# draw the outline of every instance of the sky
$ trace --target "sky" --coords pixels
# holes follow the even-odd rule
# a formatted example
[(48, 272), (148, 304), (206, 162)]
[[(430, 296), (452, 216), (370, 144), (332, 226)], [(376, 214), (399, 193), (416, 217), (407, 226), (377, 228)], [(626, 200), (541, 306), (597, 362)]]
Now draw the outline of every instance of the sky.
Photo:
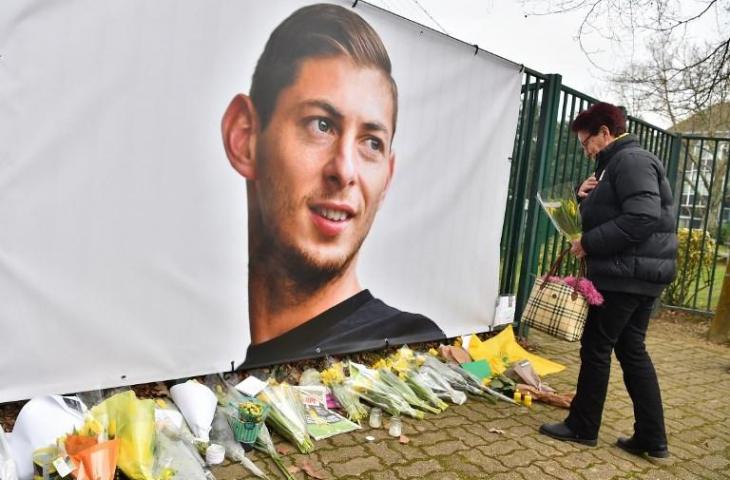
[[(573, 12), (549, 15), (528, 15), (520, 0), (367, 0), (372, 3), (438, 30), (444, 30), (450, 35), (518, 63), (545, 74), (553, 73), (561, 74), (563, 84), (602, 100), (617, 103), (621, 102), (610, 89), (605, 73), (591, 65), (577, 40), (578, 28), (584, 16), (584, 12)], [(606, 41), (599, 41), (594, 37), (592, 42), (588, 39), (589, 48), (598, 54), (594, 57), (605, 65), (619, 58)], [(656, 115), (643, 113), (642, 117), (658, 126), (666, 128), (670, 126), (668, 121)], [(706, 21), (700, 32), (710, 32), (715, 29)], [(637, 59), (641, 60), (642, 50), (640, 44), (636, 50)]]

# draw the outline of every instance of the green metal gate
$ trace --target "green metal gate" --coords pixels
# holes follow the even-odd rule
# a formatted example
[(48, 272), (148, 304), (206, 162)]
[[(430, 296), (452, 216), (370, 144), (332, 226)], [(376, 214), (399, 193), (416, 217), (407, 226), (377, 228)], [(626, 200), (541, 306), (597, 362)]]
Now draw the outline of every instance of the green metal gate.
[[(568, 182), (577, 185), (594, 171), (593, 161), (586, 158), (576, 136), (570, 132), (569, 126), (579, 112), (596, 103), (596, 99), (563, 85), (561, 75), (545, 75), (526, 68), (524, 75), (521, 106), (514, 146), (501, 244), (500, 294), (516, 294), (518, 319), (536, 276), (544, 274), (566, 243), (552, 227), (536, 200), (537, 191), (552, 185)], [(679, 279), (668, 288), (664, 300), (666, 304), (703, 311), (711, 311), (717, 298), (712, 288), (719, 290), (716, 280), (724, 274), (730, 238), (730, 203), (726, 202), (729, 140), (675, 134), (628, 115), (628, 130), (638, 136), (643, 146), (662, 161), (676, 197), (678, 226), (681, 238), (685, 227), (691, 241), (681, 243), (687, 254), (679, 254)], [(572, 259), (563, 266), (562, 275), (574, 270), (576, 260)], [(701, 273), (692, 275), (694, 263), (705, 266)], [(699, 294), (704, 288), (710, 292), (706, 298)], [(709, 184), (706, 193), (701, 187)]]

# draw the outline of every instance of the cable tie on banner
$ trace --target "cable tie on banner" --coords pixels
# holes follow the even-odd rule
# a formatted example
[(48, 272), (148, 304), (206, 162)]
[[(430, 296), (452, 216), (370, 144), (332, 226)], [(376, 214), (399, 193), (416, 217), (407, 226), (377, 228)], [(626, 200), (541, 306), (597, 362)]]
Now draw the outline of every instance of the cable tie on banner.
[(474, 55), (476, 56), (478, 54), (479, 48), (478, 44), (474, 44), (475, 50)]
[(525, 69), (525, 65), (523, 64), (520, 65), (520, 69), (519, 71), (520, 73), (524, 73)]
[(354, 0), (354, 2), (352, 6), (352, 8), (355, 8), (358, 3), (359, 0)]
[(231, 361), (231, 373), (234, 373), (235, 371), (235, 366), (234, 368), (235, 362), (236, 361)]

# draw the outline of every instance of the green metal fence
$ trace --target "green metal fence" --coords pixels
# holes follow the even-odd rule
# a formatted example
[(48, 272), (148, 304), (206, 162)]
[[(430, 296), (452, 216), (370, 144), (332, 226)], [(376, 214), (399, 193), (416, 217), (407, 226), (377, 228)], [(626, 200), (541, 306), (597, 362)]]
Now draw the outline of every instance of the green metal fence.
[[(515, 294), (518, 319), (536, 276), (545, 273), (566, 243), (557, 233), (536, 201), (537, 192), (549, 186), (569, 182), (575, 185), (593, 173), (594, 163), (586, 157), (576, 136), (570, 132), (569, 126), (578, 113), (598, 100), (563, 85), (561, 75), (546, 75), (527, 69), (524, 73), (519, 121), (514, 145), (501, 247), (500, 293)], [(664, 300), (667, 304), (704, 311), (712, 310), (719, 290), (717, 278), (722, 278), (730, 244), (730, 207), (727, 188), (728, 158), (728, 139), (707, 138), (674, 134), (628, 115), (628, 130), (637, 135), (643, 145), (663, 162), (677, 199), (677, 217), (680, 237), (687, 236), (691, 240), (682, 244), (686, 254), (679, 253), (679, 278), (667, 291)], [(562, 275), (575, 270), (576, 260), (572, 259), (563, 265)]]

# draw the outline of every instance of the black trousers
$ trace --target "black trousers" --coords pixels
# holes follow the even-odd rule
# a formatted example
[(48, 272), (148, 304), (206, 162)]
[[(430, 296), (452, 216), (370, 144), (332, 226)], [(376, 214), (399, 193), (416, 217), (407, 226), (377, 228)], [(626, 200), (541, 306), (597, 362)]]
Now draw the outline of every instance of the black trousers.
[(614, 350), (623, 371), (624, 382), (633, 403), (635, 423), (634, 434), (641, 443), (650, 448), (667, 445), (661, 396), (655, 369), (645, 347), (645, 337), (655, 298), (647, 296), (626, 293), (602, 291), (604, 302), (601, 306), (591, 306), (581, 340), (581, 363), (576, 395), (572, 402), (569, 415), (565, 421), (566, 425), (583, 438), (597, 438), (608, 387), (612, 350)]

